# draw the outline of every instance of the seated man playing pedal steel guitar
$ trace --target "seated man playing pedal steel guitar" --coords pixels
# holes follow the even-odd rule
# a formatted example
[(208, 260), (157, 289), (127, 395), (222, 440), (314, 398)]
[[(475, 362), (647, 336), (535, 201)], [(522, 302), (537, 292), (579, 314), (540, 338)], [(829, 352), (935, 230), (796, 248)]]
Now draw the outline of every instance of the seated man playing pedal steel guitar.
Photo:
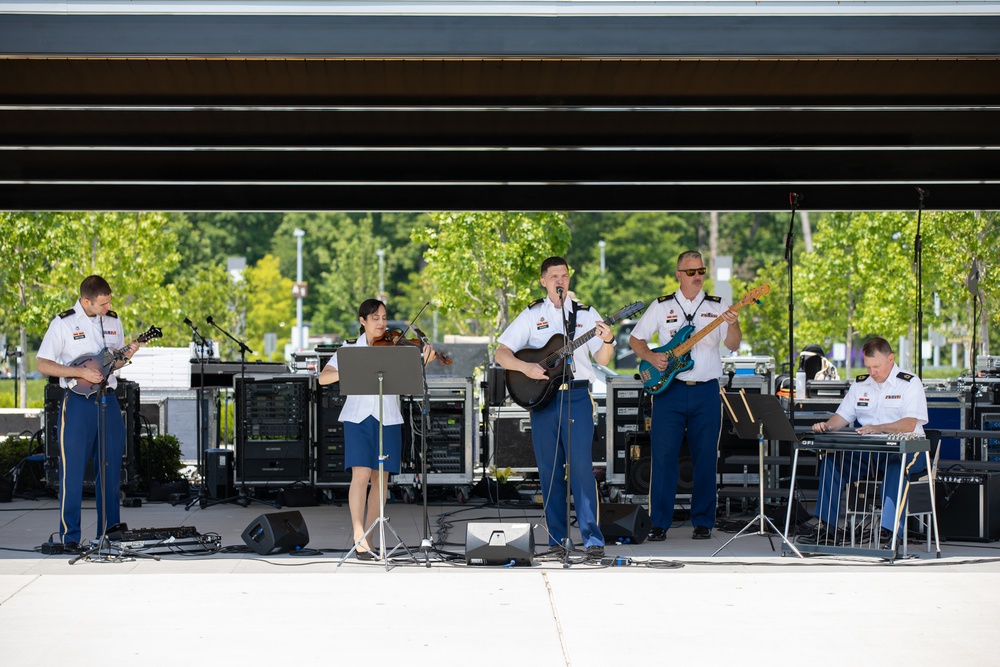
[[(833, 416), (827, 421), (814, 424), (811, 429), (818, 433), (837, 431), (853, 426), (856, 421), (860, 426), (854, 430), (859, 434), (877, 434), (922, 433), (928, 418), (926, 398), (921, 380), (913, 375), (903, 371), (895, 364), (892, 348), (884, 338), (874, 336), (863, 345), (864, 362), (868, 373), (858, 376)], [(835, 543), (837, 527), (843, 490), (848, 481), (855, 481), (868, 472), (869, 456), (863, 452), (852, 452), (842, 459), (824, 458), (820, 466), (820, 481), (815, 516), (819, 521), (808, 533), (799, 535), (798, 541), (804, 544)], [(881, 540), (887, 543), (891, 538), (897, 512), (895, 495), (903, 465), (902, 457), (897, 453), (889, 457), (882, 486)], [(911, 474), (924, 470), (921, 458), (910, 470)], [(899, 515), (905, 517), (905, 506)]]

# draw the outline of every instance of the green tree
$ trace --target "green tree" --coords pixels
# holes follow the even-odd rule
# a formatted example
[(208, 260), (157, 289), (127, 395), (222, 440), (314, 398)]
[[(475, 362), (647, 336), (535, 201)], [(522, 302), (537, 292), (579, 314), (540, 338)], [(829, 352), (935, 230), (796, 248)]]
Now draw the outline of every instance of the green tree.
[[(52, 280), (50, 275), (57, 258), (68, 255), (74, 249), (74, 239), (65, 232), (62, 215), (54, 213), (17, 212), (1, 212), (0, 217), (0, 255), (6, 260), (0, 263), (0, 277), (5, 288), (0, 291), (0, 317), (5, 329), (15, 329), (19, 347), (27, 354), (28, 335), (42, 336), (53, 316), (66, 307), (62, 286)], [(18, 358), (20, 365), (19, 407), (26, 407), (27, 393), (25, 356)]]
[(413, 240), (428, 245), (425, 253), (426, 267), (420, 275), (440, 313), (448, 318), (453, 329), (461, 333), (494, 336), (506, 327), (512, 314), (524, 307), (538, 291), (539, 266), (544, 258), (554, 255), (563, 255), (568, 247), (570, 234), (563, 215), (555, 213), (482, 212), (478, 213), (440, 213), (432, 215), (433, 224), (414, 231)]
[(291, 327), (295, 322), (295, 306), (292, 294), (293, 281), (281, 275), (277, 257), (267, 254), (253, 266), (245, 271), (247, 306), (247, 344), (256, 351), (258, 357), (263, 357), (263, 335), (270, 332), (278, 334), (278, 349), (283, 350), (285, 344), (289, 342)]
[[(379, 280), (377, 250), (387, 248), (388, 244), (385, 238), (374, 233), (372, 219), (369, 215), (356, 220), (345, 215), (336, 220), (335, 239), (330, 247), (329, 259), (321, 274), (313, 307), (314, 329), (341, 333), (353, 337), (357, 330), (357, 308), (362, 301), (368, 298), (378, 297)], [(388, 253), (386, 259), (386, 271), (392, 270), (392, 254)], [(389, 303), (389, 314), (391, 318), (397, 316)]]

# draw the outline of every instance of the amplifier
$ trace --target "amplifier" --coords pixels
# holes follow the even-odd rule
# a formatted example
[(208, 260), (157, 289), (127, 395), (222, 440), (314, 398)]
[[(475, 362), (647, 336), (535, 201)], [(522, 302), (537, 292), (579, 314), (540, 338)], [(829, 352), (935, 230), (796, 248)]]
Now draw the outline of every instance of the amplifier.
[[(948, 468), (948, 462), (942, 461), (936, 477), (935, 496), (939, 531), (943, 539), (957, 541), (1000, 541), (1000, 471)], [(963, 464), (968, 462), (953, 462)]]

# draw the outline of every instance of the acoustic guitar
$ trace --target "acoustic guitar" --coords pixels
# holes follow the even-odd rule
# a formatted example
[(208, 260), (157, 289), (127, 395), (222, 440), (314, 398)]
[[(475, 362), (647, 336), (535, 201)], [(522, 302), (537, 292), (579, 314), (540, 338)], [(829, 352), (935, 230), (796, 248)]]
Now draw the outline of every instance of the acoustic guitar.
[[(505, 370), (505, 381), (512, 400), (521, 407), (528, 409), (542, 408), (552, 400), (559, 386), (563, 381), (563, 367), (572, 357), (576, 349), (590, 340), (596, 333), (596, 327), (568, 342), (564, 334), (554, 334), (542, 348), (526, 348), (514, 353), (515, 357), (523, 361), (540, 364), (547, 376), (547, 380), (535, 380), (518, 371)], [(610, 326), (619, 320), (629, 316), (645, 308), (645, 304), (640, 301), (626, 306), (603, 321)]]

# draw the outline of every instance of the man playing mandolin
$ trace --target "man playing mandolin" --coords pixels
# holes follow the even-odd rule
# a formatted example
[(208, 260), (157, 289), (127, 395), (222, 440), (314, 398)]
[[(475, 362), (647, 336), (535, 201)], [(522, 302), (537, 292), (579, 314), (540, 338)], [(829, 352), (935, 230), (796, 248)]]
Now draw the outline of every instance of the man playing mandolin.
[(679, 255), (676, 274), (681, 287), (673, 294), (661, 297), (647, 309), (631, 333), (630, 345), (638, 357), (660, 371), (665, 371), (674, 360), (667, 352), (651, 350), (647, 343), (658, 333), (661, 348), (678, 335), (685, 338), (713, 325), (718, 317), (723, 321), (690, 349), (691, 368), (678, 373), (663, 390), (653, 397), (651, 432), (651, 472), (649, 506), (652, 528), (648, 537), (651, 541), (664, 540), (673, 518), (679, 471), (679, 458), (682, 442), (686, 436), (693, 466), (693, 490), (691, 506), (692, 539), (708, 539), (714, 526), (717, 506), (716, 475), (718, 442), (721, 430), (722, 414), (719, 379), (723, 373), (719, 348), (721, 343), (731, 350), (738, 349), (742, 336), (736, 311), (722, 298), (708, 295), (703, 291), (706, 270), (700, 252), (687, 250)]
[[(614, 338), (609, 326), (603, 322), (595, 309), (569, 299), (570, 274), (566, 261), (560, 257), (549, 257), (542, 262), (540, 283), (546, 289), (546, 298), (536, 300), (520, 313), (500, 337), (495, 359), (505, 369), (518, 372), (540, 383), (556, 381), (555, 399), (531, 410), (532, 443), (537, 463), (550, 546), (562, 544), (568, 540), (566, 503), (567, 499), (564, 466), (568, 466), (568, 474), (581, 535), (588, 557), (599, 558), (604, 555), (604, 540), (597, 518), (598, 502), (597, 485), (593, 474), (592, 447), (594, 428), (593, 405), (588, 386), (595, 376), (590, 359), (606, 365), (612, 357)], [(558, 376), (541, 365), (520, 359), (514, 354), (528, 348), (541, 349), (555, 335), (564, 334), (564, 316), (573, 339), (584, 337), (590, 329), (594, 335), (572, 354), (573, 365), (560, 363)], [(567, 463), (567, 443), (570, 449)]]
[(88, 460), (94, 460), (97, 513), (97, 536), (101, 537), (106, 527), (120, 522), (120, 489), (121, 463), (125, 447), (125, 427), (114, 390), (118, 382), (113, 374), (108, 374), (105, 414), (105, 449), (103, 462), (100, 448), (101, 396), (97, 390), (88, 396), (69, 390), (79, 382), (101, 386), (106, 375), (92, 364), (73, 365), (74, 360), (106, 350), (121, 351), (108, 370), (114, 370), (126, 364), (140, 346), (139, 340), (126, 346), (122, 323), (111, 307), (112, 295), (108, 281), (94, 274), (83, 280), (80, 287), (80, 297), (74, 307), (60, 314), (52, 320), (38, 351), (38, 371), (52, 377), (58, 377), (66, 390), (60, 405), (58, 427), (60, 515), (59, 535), (67, 551), (79, 551), (81, 538), (81, 510), (84, 476)]

